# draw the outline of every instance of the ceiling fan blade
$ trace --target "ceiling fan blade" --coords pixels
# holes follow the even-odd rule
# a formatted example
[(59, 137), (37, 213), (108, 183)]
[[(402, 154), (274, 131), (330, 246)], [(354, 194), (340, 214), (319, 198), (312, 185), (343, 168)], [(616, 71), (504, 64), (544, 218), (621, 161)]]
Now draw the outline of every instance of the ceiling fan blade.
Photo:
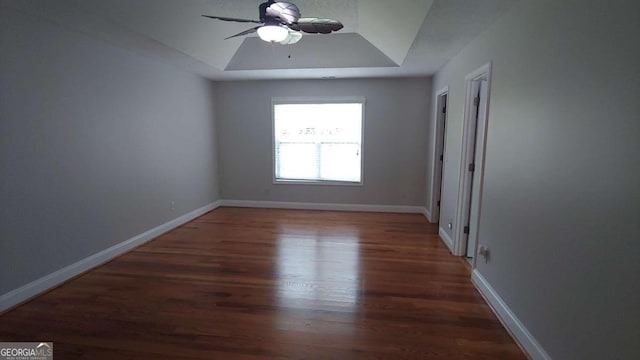
[(285, 2), (275, 2), (266, 8), (265, 14), (270, 17), (279, 18), (284, 24), (291, 24), (297, 22), (301, 15), (299, 8), (295, 5), (291, 3)]
[(257, 23), (259, 24), (263, 22), (257, 20), (243, 19), (224, 17), (205, 15), (201, 15), (204, 17), (221, 20), (224, 21), (236, 22), (247, 23)]
[(223, 40), (225, 40), (236, 37), (247, 35), (256, 32), (258, 28), (262, 27), (261, 26), (258, 26), (251, 28), (236, 34), (228, 37)]
[(343, 28), (343, 24), (336, 20), (331, 19), (311, 18), (301, 18), (296, 22), (289, 25), (291, 29), (308, 33), (315, 33), (328, 34), (332, 32), (337, 31)]

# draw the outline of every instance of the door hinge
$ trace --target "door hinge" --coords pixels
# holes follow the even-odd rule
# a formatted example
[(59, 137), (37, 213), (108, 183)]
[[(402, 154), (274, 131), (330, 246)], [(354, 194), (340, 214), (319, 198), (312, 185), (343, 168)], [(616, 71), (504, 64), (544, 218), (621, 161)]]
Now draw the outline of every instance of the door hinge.
[(441, 201), (437, 201), (437, 206), (440, 207)]
[(447, 109), (445, 105), (442, 110), (442, 113), (445, 114), (446, 114), (446, 111)]
[(479, 97), (475, 97), (473, 101), (474, 106), (478, 106), (480, 101), (480, 98)]
[(468, 167), (468, 171), (473, 172), (475, 171), (475, 164), (469, 164)]
[(443, 156), (442, 153), (439, 157), (440, 161), (443, 161)]
[(469, 234), (470, 231), (469, 226), (465, 226), (463, 229), (463, 233), (465, 234)]

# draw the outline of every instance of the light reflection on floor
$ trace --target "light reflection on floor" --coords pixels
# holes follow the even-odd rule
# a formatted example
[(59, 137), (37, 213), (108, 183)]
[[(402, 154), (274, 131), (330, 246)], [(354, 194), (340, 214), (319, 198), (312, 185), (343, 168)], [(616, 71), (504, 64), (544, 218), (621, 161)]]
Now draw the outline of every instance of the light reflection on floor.
[(277, 243), (278, 301), (282, 316), (277, 319), (278, 329), (315, 331), (306, 327), (308, 322), (303, 321), (322, 317), (327, 319), (327, 312), (333, 313), (332, 319), (340, 323), (353, 320), (353, 313), (359, 300), (360, 285), (359, 256), (359, 234), (355, 227), (344, 226), (328, 229), (295, 228), (283, 226), (280, 230)]

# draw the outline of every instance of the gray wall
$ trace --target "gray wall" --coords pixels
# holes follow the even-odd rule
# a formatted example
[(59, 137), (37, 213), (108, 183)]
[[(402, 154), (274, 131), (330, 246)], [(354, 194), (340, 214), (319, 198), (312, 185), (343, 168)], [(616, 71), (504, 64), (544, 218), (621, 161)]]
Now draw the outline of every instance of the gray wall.
[[(426, 137), (431, 84), (430, 79), (415, 79), (281, 81), (260, 81), (219, 83), (217, 95), (217, 116), (220, 136), (219, 143), (220, 184), (222, 198), (230, 200), (284, 201), (300, 202), (423, 206), (425, 194), (425, 173), (427, 154), (427, 141)], [(272, 152), (272, 124), (271, 97), (292, 97), (293, 96), (362, 96), (366, 98), (363, 153), (364, 159), (364, 186), (273, 185)]]
[[(2, 7), (0, 14), (0, 187), (0, 295), (218, 199), (216, 139), (213, 107), (214, 89), (210, 82), (147, 57), (136, 54), (55, 25), (41, 18)], [(176, 201), (176, 211), (170, 212), (170, 201)]]
[(491, 248), (492, 256), (488, 265), (479, 260), (477, 268), (534, 336), (554, 359), (636, 359), (640, 350), (640, 200), (640, 48), (640, 1), (565, 1), (522, 1), (495, 25), (470, 44), (434, 77), (434, 89), (450, 85), (449, 120), (442, 214), (443, 222), (453, 221), (456, 208), (464, 97), (464, 76), (493, 59), (493, 74), (486, 154), (484, 190), (478, 240)]

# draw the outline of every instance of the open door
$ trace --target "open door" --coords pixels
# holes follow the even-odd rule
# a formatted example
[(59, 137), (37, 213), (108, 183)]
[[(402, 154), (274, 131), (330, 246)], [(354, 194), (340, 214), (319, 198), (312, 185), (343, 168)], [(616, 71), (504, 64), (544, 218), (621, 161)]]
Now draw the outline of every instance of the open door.
[(448, 86), (436, 92), (436, 108), (433, 145), (434, 144), (432, 164), (433, 164), (432, 171), (433, 177), (431, 191), (431, 216), (429, 221), (433, 223), (439, 223), (441, 201), (442, 179), (444, 173), (445, 159), (445, 147), (446, 135)]
[(478, 233), (482, 195), (482, 187), (484, 166), (485, 144), (490, 94), (490, 77), (491, 65), (490, 63), (467, 75), (465, 79), (467, 88), (465, 104), (465, 117), (463, 127), (463, 136), (458, 205), (457, 224), (455, 235), (455, 254), (465, 256), (470, 259), (475, 257), (478, 240)]
[(474, 258), (477, 242), (477, 231), (471, 231), (471, 229), (477, 229), (479, 220), (478, 215), (479, 210), (478, 205), (480, 194), (480, 171), (476, 171), (475, 166), (481, 162), (482, 149), (483, 145), (478, 142), (478, 125), (486, 123), (484, 117), (486, 115), (487, 79), (483, 78), (474, 83), (474, 90), (473, 113), (475, 114), (472, 128), (473, 135), (470, 144), (472, 151), (469, 158), (474, 159), (470, 163), (468, 169), (471, 173), (470, 196), (469, 212), (465, 223), (469, 225), (462, 231), (467, 238), (466, 258)]

